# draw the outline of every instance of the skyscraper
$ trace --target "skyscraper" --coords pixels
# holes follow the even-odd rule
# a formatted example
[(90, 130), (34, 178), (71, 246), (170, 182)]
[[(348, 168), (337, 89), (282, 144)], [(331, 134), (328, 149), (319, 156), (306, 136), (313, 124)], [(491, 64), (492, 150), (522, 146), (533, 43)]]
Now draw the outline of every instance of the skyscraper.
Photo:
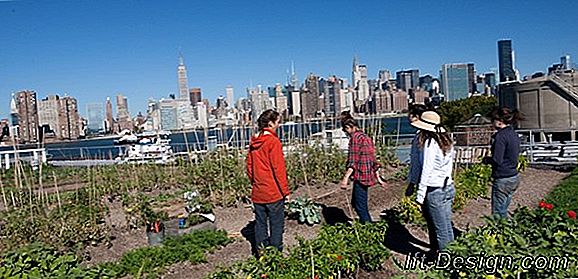
[(190, 101), (190, 97), (189, 93), (188, 84), (187, 72), (182, 55), (180, 55), (179, 58), (179, 64), (177, 68), (178, 80), (179, 97), (182, 99), (185, 99)]
[(234, 90), (232, 86), (227, 86), (226, 91), (226, 95), (227, 99), (226, 99), (228, 107), (232, 108), (234, 105)]
[(470, 86), (470, 82), (468, 70), (468, 64), (458, 63), (454, 64), (443, 64), (440, 72), (441, 84), (441, 91), (443, 92), (446, 101), (450, 101), (467, 98), (469, 95)]
[(411, 89), (416, 89), (419, 85), (419, 70), (417, 69), (413, 69), (409, 70), (404, 70), (396, 72), (396, 84), (398, 89), (401, 89), (407, 92)]
[(341, 112), (341, 102), (342, 96), (341, 98), (342, 81), (338, 78), (336, 76), (328, 77), (324, 90), (325, 100), (325, 113), (327, 116), (334, 117), (338, 116)]
[(511, 40), (499, 40), (498, 43), (498, 63), (499, 68), (500, 82), (511, 81), (517, 80), (516, 79), (515, 66), (513, 60), (513, 55), (512, 44)]
[(105, 133), (113, 133), (117, 132), (115, 128), (116, 127), (114, 118), (113, 117), (113, 108), (112, 103), (109, 96), (106, 100), (105, 113)]
[(117, 96), (117, 124), (118, 122), (119, 131), (125, 130), (129, 130), (132, 131), (133, 129), (132, 119), (128, 110), (128, 103), (127, 98), (120, 94), (118, 95)]
[(38, 126), (39, 128), (38, 118), (37, 103), (36, 92), (28, 90), (24, 90), (26, 91), (21, 91), (16, 94), (16, 106), (18, 111), (19, 121), (19, 136), (20, 142), (27, 143), (36, 142), (39, 140), (38, 135)]
[(301, 92), (301, 104), (302, 110), (301, 112), (303, 119), (308, 119), (313, 118), (317, 116), (317, 112), (320, 111), (319, 104), (319, 98), (320, 94), (319, 89), (319, 77), (313, 74), (309, 74), (305, 82), (305, 86)]
[(19, 124), (19, 120), (18, 109), (16, 103), (15, 95), (13, 92), (10, 105), (10, 110), (11, 122), (12, 126), (18, 126)]
[(58, 120), (60, 127), (60, 135), (57, 135), (58, 138), (63, 139), (77, 139), (80, 135), (80, 124), (81, 120), (78, 111), (77, 100), (74, 98), (69, 96), (65, 96), (60, 98), (59, 107), (59, 120)]
[(103, 104), (101, 103), (92, 103), (86, 105), (88, 120), (88, 132), (91, 133), (98, 133), (104, 130), (104, 117)]
[(291, 114), (294, 116), (300, 116), (301, 114), (301, 96), (300, 91), (296, 88), (295, 87), (291, 93)]
[(467, 64), (468, 72), (469, 93), (472, 94), (476, 92), (476, 73), (475, 68), (473, 63), (469, 63)]
[(357, 96), (357, 100), (365, 102), (369, 97), (370, 93), (367, 71), (367, 66), (365, 65), (359, 65), (359, 76), (360, 78), (357, 85), (357, 90), (358, 94)]

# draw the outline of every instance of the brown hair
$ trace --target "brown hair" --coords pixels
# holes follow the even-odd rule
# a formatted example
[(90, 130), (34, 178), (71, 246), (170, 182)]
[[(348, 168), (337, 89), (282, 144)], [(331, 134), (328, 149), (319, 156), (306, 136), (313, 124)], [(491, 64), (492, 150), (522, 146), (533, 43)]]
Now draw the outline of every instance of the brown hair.
[(263, 131), (262, 130), (269, 127), (269, 122), (274, 122), (278, 120), (280, 116), (280, 114), (272, 109), (268, 109), (261, 114), (257, 120), (258, 128), (259, 131)]
[(419, 134), (418, 139), (419, 147), (423, 149), (426, 143), (430, 144), (429, 143), (432, 139), (436, 141), (445, 156), (449, 150), (451, 150), (453, 144), (452, 140), (450, 136), (447, 132), (440, 132), (438, 133), (425, 130), (421, 130)]
[(517, 122), (523, 119), (520, 114), (520, 113), (517, 109), (511, 110), (510, 108), (506, 107), (502, 107), (500, 108), (496, 108), (491, 114), (492, 121), (497, 120), (502, 122), (505, 124), (509, 125), (513, 125), (517, 124)]
[(428, 108), (426, 105), (422, 104), (417, 104), (413, 103), (409, 105), (408, 112), (409, 116), (413, 116), (417, 117), (421, 116), (422, 113), (428, 110)]
[(341, 125), (343, 129), (347, 127), (355, 127), (359, 128), (359, 127), (356, 120), (353, 117), (350, 112), (351, 111), (345, 111), (341, 113)]

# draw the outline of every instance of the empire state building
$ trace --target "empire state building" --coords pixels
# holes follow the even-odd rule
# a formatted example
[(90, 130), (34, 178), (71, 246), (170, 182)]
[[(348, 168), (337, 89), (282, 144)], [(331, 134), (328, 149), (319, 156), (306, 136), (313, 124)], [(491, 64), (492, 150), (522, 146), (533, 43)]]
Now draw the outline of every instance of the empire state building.
[(185, 99), (190, 101), (190, 96), (188, 88), (188, 81), (186, 67), (184, 63), (182, 55), (180, 56), (179, 57), (179, 64), (177, 68), (179, 93), (179, 97), (182, 99)]

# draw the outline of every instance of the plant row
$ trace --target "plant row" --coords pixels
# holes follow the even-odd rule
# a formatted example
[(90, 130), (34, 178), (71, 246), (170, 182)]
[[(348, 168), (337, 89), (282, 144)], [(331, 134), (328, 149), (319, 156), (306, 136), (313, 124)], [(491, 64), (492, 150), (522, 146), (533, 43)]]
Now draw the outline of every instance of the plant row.
[(78, 258), (74, 253), (62, 252), (56, 249), (43, 245), (34, 244), (15, 251), (4, 254), (0, 262), (0, 278), (120, 278), (130, 275), (136, 278), (157, 278), (159, 274), (163, 272), (166, 267), (179, 262), (187, 261), (193, 264), (206, 262), (205, 253), (210, 252), (214, 249), (230, 243), (225, 231), (217, 231), (206, 230), (197, 231), (175, 238), (167, 238), (162, 246), (140, 248), (127, 253), (119, 260), (115, 262), (104, 263), (94, 267), (86, 268), (81, 266), (82, 259)]

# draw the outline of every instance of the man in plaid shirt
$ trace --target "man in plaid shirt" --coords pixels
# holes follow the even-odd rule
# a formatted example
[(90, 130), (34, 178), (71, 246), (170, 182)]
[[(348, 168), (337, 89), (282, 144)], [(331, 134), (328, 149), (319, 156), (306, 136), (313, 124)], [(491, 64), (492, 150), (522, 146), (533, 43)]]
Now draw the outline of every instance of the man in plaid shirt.
[(348, 158), (346, 166), (346, 173), (340, 183), (341, 189), (347, 189), (350, 176), (354, 183), (351, 202), (362, 223), (368, 222), (372, 222), (368, 209), (368, 188), (378, 183), (383, 185), (385, 184), (377, 173), (380, 166), (375, 157), (375, 150), (374, 145), (371, 139), (359, 129), (356, 122), (349, 112), (342, 113), (342, 128), (350, 136)]

